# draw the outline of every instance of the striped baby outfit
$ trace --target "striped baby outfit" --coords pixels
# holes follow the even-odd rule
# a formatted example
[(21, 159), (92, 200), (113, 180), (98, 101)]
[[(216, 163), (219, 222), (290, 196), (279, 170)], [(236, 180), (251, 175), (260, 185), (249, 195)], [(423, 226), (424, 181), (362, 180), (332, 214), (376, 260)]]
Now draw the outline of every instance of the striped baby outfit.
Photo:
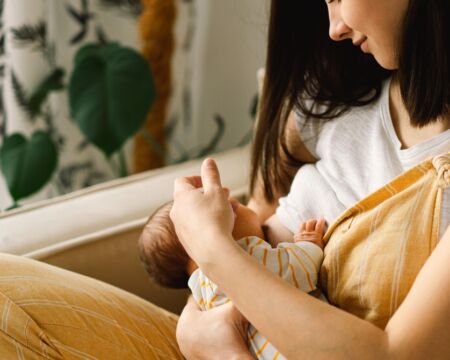
[[(246, 237), (237, 241), (240, 246), (266, 268), (299, 289), (305, 292), (310, 292), (316, 289), (318, 274), (323, 258), (323, 252), (320, 247), (310, 242), (304, 241), (293, 243), (281, 243), (275, 248), (260, 238), (254, 236), (252, 237)], [(202, 310), (207, 310), (226, 303), (230, 301), (224, 293), (198, 269), (191, 274), (188, 285), (192, 292), (194, 298)], [(248, 332), (249, 342), (249, 348), (253, 356), (258, 359), (269, 360), (277, 359), (280, 360), (285, 358), (268, 342), (269, 341), (250, 324)]]

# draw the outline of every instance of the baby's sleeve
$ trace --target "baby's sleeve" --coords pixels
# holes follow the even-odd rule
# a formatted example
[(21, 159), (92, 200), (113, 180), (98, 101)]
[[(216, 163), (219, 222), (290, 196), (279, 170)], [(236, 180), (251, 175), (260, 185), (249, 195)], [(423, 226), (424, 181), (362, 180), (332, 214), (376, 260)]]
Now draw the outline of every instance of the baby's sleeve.
[(317, 284), (318, 272), (323, 259), (323, 252), (321, 248), (313, 243), (304, 241), (295, 243), (280, 243), (276, 248), (272, 248), (270, 244), (257, 237), (246, 237), (238, 241), (239, 245), (260, 263), (270, 271), (276, 274), (284, 280), (290, 283), (296, 287), (306, 292), (315, 291)]
[(188, 286), (190, 289), (194, 298), (201, 309), (204, 311), (226, 303), (230, 301), (225, 294), (221, 291), (217, 285), (213, 282), (199, 269), (196, 269), (191, 275), (188, 281)]

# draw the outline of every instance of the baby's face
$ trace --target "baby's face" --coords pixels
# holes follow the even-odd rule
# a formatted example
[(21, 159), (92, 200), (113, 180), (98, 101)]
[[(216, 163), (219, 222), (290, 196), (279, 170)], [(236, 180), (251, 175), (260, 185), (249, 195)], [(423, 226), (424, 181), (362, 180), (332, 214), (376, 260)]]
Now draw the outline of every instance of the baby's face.
[(264, 235), (261, 224), (256, 213), (249, 208), (241, 204), (234, 198), (230, 198), (230, 202), (234, 203), (236, 217), (232, 235), (237, 240), (247, 236), (257, 236), (264, 239)]

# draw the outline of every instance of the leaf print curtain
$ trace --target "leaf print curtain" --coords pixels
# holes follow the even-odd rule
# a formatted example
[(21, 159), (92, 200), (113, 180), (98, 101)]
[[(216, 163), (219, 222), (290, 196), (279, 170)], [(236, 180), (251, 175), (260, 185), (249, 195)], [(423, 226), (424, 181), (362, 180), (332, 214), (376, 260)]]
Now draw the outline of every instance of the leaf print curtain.
[[(114, 169), (101, 153), (89, 143), (72, 120), (69, 112), (67, 88), (76, 52), (85, 44), (103, 41), (117, 41), (123, 45), (139, 50), (140, 46), (137, 29), (137, 22), (141, 9), (140, 0), (4, 0), (0, 2), (2, 14), (1, 30), (0, 87), (1, 92), (0, 103), (0, 145), (6, 134), (21, 133), (29, 139), (35, 131), (41, 129), (49, 134), (57, 148), (59, 157), (58, 166), (50, 182), (37, 195), (33, 195), (21, 204), (60, 195), (117, 177)], [(0, 209), (4, 209), (11, 204), (11, 199), (6, 189), (5, 180), (0, 175)], [(131, 140), (125, 147), (125, 153), (129, 164), (132, 151)], [(112, 159), (113, 164), (119, 160)]]
[[(109, 160), (88, 141), (75, 122), (70, 111), (68, 88), (70, 77), (73, 72), (75, 54), (87, 44), (117, 42), (140, 52), (144, 48), (138, 28), (143, 5), (160, 0), (0, 0), (0, 212), (16, 204), (9, 192), (2, 164), (2, 146), (12, 134), (21, 133), (22, 137), (12, 139), (13, 144), (21, 143), (21, 156), (34, 161), (56, 151), (58, 156), (56, 169), (45, 187), (20, 201), (20, 205), (61, 195), (118, 177), (125, 162), (130, 175), (136, 167), (135, 138), (125, 142), (123, 156), (115, 154)], [(176, 21), (174, 27), (175, 46), (172, 64), (172, 82), (170, 98), (164, 121), (165, 144), (160, 144), (152, 134), (145, 133), (145, 140), (156, 153), (164, 158), (166, 164), (173, 164), (250, 142), (256, 107), (256, 72), (264, 63), (268, 0), (232, 0), (222, 1), (200, 0), (176, 0)], [(51, 169), (51, 163), (36, 169), (43, 173)], [(8, 165), (12, 163), (15, 155), (10, 152)], [(21, 169), (8, 169), (13, 175)], [(56, 149), (49, 146), (50, 138)]]

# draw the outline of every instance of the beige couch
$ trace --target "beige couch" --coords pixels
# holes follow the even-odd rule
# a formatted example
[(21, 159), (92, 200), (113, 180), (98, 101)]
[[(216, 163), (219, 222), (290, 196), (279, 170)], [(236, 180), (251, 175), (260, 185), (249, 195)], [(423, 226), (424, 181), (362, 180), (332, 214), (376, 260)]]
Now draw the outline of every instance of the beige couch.
[[(164, 289), (151, 283), (139, 261), (136, 247), (139, 234), (149, 214), (161, 204), (171, 199), (174, 179), (180, 176), (198, 174), (201, 160), (197, 160), (148, 172), (109, 182), (61, 197), (8, 212), (0, 215), (0, 252), (19, 255), (35, 259), (99, 279), (131, 292), (171, 311), (178, 312), (182, 309), (187, 295), (187, 291)], [(223, 185), (229, 187), (233, 196), (240, 197), (245, 196), (247, 189), (249, 149), (245, 147), (231, 150), (212, 156), (217, 160), (222, 176)]]

